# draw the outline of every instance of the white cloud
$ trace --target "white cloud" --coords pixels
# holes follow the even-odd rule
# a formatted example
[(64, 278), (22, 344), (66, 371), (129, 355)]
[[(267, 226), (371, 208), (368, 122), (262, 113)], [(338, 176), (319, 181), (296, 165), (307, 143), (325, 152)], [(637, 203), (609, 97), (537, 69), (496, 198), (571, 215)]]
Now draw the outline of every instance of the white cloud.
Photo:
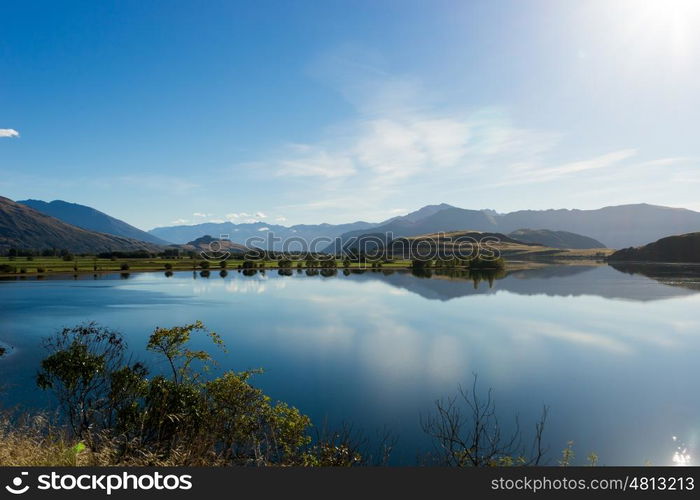
[(590, 175), (590, 171), (619, 167), (621, 163), (637, 155), (637, 151), (633, 149), (626, 149), (612, 152), (589, 159), (571, 162), (552, 167), (546, 167), (540, 164), (514, 164), (503, 170), (502, 181), (488, 185), (488, 187), (499, 187), (522, 184), (554, 181), (584, 173)]
[(204, 218), (213, 216), (213, 214), (209, 214), (200, 212), (195, 212), (191, 215), (193, 215), (193, 217)]
[(287, 147), (291, 158), (281, 159), (274, 164), (277, 176), (281, 176), (339, 178), (354, 175), (357, 171), (353, 163), (353, 159), (341, 152), (325, 150), (322, 146), (317, 146), (302, 144), (294, 144)]
[(267, 227), (261, 227), (263, 228), (259, 228), (258, 231), (269, 231), (269, 228)]
[(232, 213), (226, 214), (226, 218), (232, 221), (244, 218), (248, 218), (252, 217), (252, 215), (244, 212), (239, 212), (241, 213)]
[(190, 221), (187, 219), (178, 219), (171, 221), (171, 224), (176, 225), (180, 225), (188, 223)]
[(256, 212), (255, 217), (263, 219), (263, 218), (267, 218), (267, 215), (262, 212)]
[(19, 133), (17, 130), (13, 129), (0, 129), (0, 138), (8, 138), (19, 137)]
[(279, 216), (275, 218), (276, 223), (277, 222), (282, 223), (287, 221), (287, 218), (283, 216)]
[[(403, 205), (407, 200), (424, 199), (425, 192), (440, 192), (441, 200), (459, 205), (495, 203), (497, 209), (542, 208), (565, 205), (587, 192), (582, 209), (634, 197), (638, 202), (654, 198), (660, 204), (669, 199), (668, 192), (677, 191), (673, 179), (686, 179), (685, 186), (695, 186), (700, 179), (693, 161), (686, 158), (657, 158), (644, 156), (643, 152), (630, 147), (572, 154), (562, 143), (574, 140), (558, 131), (525, 127), (513, 122), (507, 111), (496, 107), (470, 110), (446, 93), (432, 88), (409, 76), (387, 74), (376, 54), (341, 50), (331, 53), (312, 68), (312, 73), (333, 86), (355, 109), (355, 117), (330, 127), (315, 141), (282, 145), (268, 158), (249, 165), (269, 176), (283, 177), (289, 188), (277, 210), (286, 209), (290, 217), (300, 213), (347, 214), (350, 207), (354, 216), (368, 220), (386, 219), (388, 206)], [(607, 180), (624, 174), (626, 181), (605, 187)], [(517, 190), (518, 185), (543, 184), (528, 190)], [(557, 184), (553, 191), (546, 183)], [(612, 190), (602, 196), (603, 189)]]

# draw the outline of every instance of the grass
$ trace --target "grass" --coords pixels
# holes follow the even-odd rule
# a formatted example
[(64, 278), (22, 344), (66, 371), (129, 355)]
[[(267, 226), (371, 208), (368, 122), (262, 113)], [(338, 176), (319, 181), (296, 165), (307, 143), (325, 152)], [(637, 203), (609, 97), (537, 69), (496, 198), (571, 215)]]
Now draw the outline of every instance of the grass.
[[(66, 261), (59, 257), (34, 257), (31, 261), (26, 257), (10, 257), (0, 257), (0, 277), (17, 276), (38, 276), (54, 274), (76, 274), (122, 272), (167, 271), (203, 270), (200, 266), (204, 259), (155, 257), (151, 258), (126, 258), (112, 259), (87, 256), (81, 257), (75, 256), (74, 260)], [(514, 261), (546, 261), (552, 263), (567, 263), (599, 260), (608, 256), (614, 250), (606, 249), (576, 250), (565, 250), (534, 246), (505, 245), (501, 250), (504, 257), (509, 261), (507, 268), (519, 267)], [(395, 259), (389, 262), (381, 262), (381, 269), (411, 269), (411, 261), (407, 259)], [(279, 268), (279, 260), (256, 261), (256, 269), (275, 269)], [(243, 259), (228, 259), (226, 270), (234, 270), (243, 265)], [(349, 264), (349, 269), (370, 268), (370, 262), (364, 264), (354, 263)], [(208, 270), (211, 272), (220, 270), (219, 262), (210, 262)], [(294, 261), (290, 269), (297, 269), (298, 262), (302, 263), (302, 268), (307, 268), (306, 261)], [(336, 264), (338, 269), (344, 269), (343, 260), (337, 259)], [(1, 268), (9, 266), (15, 270), (6, 271)], [(128, 269), (122, 269), (125, 263)]]
[(133, 450), (129, 453), (124, 453), (123, 445), (119, 445), (114, 441), (103, 439), (99, 449), (92, 449), (80, 440), (69, 437), (66, 430), (51, 424), (45, 416), (23, 416), (19, 422), (7, 415), (0, 414), (0, 467), (46, 467), (79, 466), (152, 466), (162, 467), (169, 466), (212, 466), (223, 465), (211, 457), (194, 456), (190, 450), (178, 449), (174, 450), (166, 457), (143, 450)]
[[(201, 270), (200, 264), (204, 260), (185, 258), (178, 259), (168, 258), (141, 258), (101, 259), (88, 257), (75, 257), (75, 260), (65, 261), (59, 257), (34, 257), (32, 261), (24, 257), (0, 257), (0, 267), (7, 265), (16, 269), (16, 272), (0, 272), (0, 276), (45, 275), (50, 274), (62, 274), (120, 272), (166, 271), (169, 263), (172, 271)], [(389, 263), (382, 263), (382, 268), (402, 269), (410, 268), (411, 264), (410, 260), (397, 260)], [(256, 261), (256, 267), (262, 265), (267, 269), (275, 269), (279, 267), (277, 259), (268, 261)], [(226, 269), (234, 270), (245, 261), (241, 259), (228, 259)], [(213, 271), (220, 269), (218, 262), (211, 262), (208, 270)], [(369, 264), (350, 263), (350, 268), (369, 267)], [(339, 269), (344, 268), (342, 260), (336, 260), (336, 264)], [(291, 269), (297, 269), (297, 261), (292, 264)], [(129, 269), (122, 269), (122, 264), (127, 264)], [(305, 261), (301, 261), (303, 267), (307, 268)]]

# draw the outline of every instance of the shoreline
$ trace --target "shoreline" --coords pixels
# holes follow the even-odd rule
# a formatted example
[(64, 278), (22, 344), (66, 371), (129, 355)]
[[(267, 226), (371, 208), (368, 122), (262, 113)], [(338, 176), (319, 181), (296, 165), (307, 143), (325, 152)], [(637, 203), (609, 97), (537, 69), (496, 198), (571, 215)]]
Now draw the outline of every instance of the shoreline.
[[(293, 271), (298, 269), (303, 270), (313, 269), (318, 270), (330, 269), (338, 271), (349, 270), (380, 271), (410, 271), (414, 269), (410, 266), (396, 265), (389, 265), (384, 267), (374, 268), (370, 266), (362, 267), (357, 266), (328, 268), (317, 266), (288, 267), (272, 266), (266, 266), (262, 268), (252, 268), (244, 269), (236, 267), (226, 268), (213, 268), (165, 269), (161, 267), (142, 267), (126, 270), (84, 270), (72, 271), (60, 270), (41, 273), (0, 273), (0, 280), (8, 280), (14, 278), (18, 280), (30, 279), (39, 280), (49, 277), (68, 277), (72, 278), (80, 276), (99, 276), (111, 274), (126, 274), (156, 272), (193, 272), (200, 273), (204, 271), (218, 274), (221, 270), (229, 273), (241, 271), (261, 271), (285, 269)], [(494, 268), (476, 269), (472, 271), (518, 271), (550, 266), (560, 266), (583, 265), (592, 267), (606, 265), (606, 262), (591, 260), (555, 260), (547, 261), (539, 260), (521, 260), (507, 261), (505, 268)], [(448, 270), (455, 270), (470, 271), (468, 267), (439, 267), (437, 268), (426, 268), (433, 271)]]

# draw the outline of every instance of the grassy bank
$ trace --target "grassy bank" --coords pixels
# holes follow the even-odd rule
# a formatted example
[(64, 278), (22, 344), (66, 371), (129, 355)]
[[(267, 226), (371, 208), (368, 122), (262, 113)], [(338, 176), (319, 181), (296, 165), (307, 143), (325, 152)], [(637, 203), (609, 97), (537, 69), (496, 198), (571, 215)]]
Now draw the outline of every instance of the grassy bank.
[[(227, 270), (244, 269), (351, 269), (410, 269), (414, 266), (411, 260), (403, 259), (360, 263), (337, 259), (329, 262), (298, 260), (289, 261), (285, 259), (271, 260), (257, 260), (231, 259), (221, 262), (204, 260), (200, 258), (164, 258), (160, 257), (140, 258), (125, 258), (111, 259), (92, 257), (76, 257), (71, 260), (65, 260), (59, 257), (0, 257), (0, 277), (23, 276), (39, 276), (57, 274), (80, 274), (157, 271)], [(449, 267), (449, 264), (434, 263), (432, 267)]]
[[(0, 275), (8, 276), (26, 274), (50, 274), (85, 273), (157, 271), (163, 271), (167, 270), (178, 271), (210, 269), (234, 269), (243, 268), (246, 261), (242, 259), (227, 259), (224, 267), (217, 261), (211, 262), (200, 259), (181, 258), (181, 259), (155, 257), (151, 258), (131, 258), (109, 259), (90, 257), (77, 257), (73, 260), (66, 261), (59, 257), (35, 257), (29, 261), (27, 257), (0, 257)], [(255, 262), (255, 269), (276, 269), (281, 267), (279, 260), (260, 260)], [(398, 260), (390, 262), (381, 263), (381, 267), (394, 268), (410, 268), (412, 263), (408, 260)], [(304, 261), (294, 261), (292, 268), (300, 267), (305, 268), (322, 266), (310, 266)], [(371, 267), (372, 264), (348, 263), (347, 268)], [(336, 259), (334, 267), (341, 268), (345, 266), (344, 261)]]

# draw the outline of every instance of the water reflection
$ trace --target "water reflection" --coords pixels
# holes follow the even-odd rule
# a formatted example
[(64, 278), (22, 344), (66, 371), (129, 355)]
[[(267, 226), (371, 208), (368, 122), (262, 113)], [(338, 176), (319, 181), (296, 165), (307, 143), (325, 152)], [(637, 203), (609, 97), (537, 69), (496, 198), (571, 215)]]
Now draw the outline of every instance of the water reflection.
[(631, 275), (641, 275), (655, 280), (663, 284), (671, 286), (681, 287), (696, 291), (700, 291), (700, 265), (686, 264), (665, 264), (643, 263), (632, 263), (614, 262), (609, 265), (619, 271)]
[[(688, 466), (692, 465), (692, 459), (685, 444), (680, 443), (677, 447), (672, 458), (672, 463), (677, 466)], [(678, 438), (674, 435), (672, 438), (674, 442), (678, 442)]]
[[(0, 340), (18, 348), (4, 362), (3, 382), (16, 387), (9, 394), (16, 402), (43, 396), (31, 390), (41, 353), (39, 339), (55, 329), (91, 319), (126, 332), (130, 346), (141, 347), (150, 328), (201, 320), (224, 336), (231, 353), (217, 358), (222, 369), (266, 368), (266, 374), (255, 381), (275, 398), (285, 400), (309, 413), (315, 421), (349, 421), (371, 433), (387, 424), (397, 431), (407, 464), (414, 464), (415, 450), (424, 445), (418, 422), (420, 413), (428, 411), (435, 399), (450, 395), (476, 371), (487, 386), (492, 386), (505, 415), (536, 416), (544, 403), (553, 409), (546, 437), (556, 451), (571, 439), (578, 444), (581, 458), (594, 449), (604, 464), (668, 463), (672, 455), (666, 428), (685, 436), (696, 435), (700, 401), (693, 383), (700, 375), (700, 319), (697, 315), (700, 299), (695, 289), (669, 285), (639, 273), (622, 273), (608, 266), (559, 266), (491, 274), (437, 270), (428, 278), (403, 270), (342, 270), (327, 276), (301, 269), (229, 271), (203, 279), (198, 271), (135, 273), (122, 280), (120, 274), (55, 278), (0, 283)], [(676, 450), (680, 462), (695, 454), (692, 442)]]

